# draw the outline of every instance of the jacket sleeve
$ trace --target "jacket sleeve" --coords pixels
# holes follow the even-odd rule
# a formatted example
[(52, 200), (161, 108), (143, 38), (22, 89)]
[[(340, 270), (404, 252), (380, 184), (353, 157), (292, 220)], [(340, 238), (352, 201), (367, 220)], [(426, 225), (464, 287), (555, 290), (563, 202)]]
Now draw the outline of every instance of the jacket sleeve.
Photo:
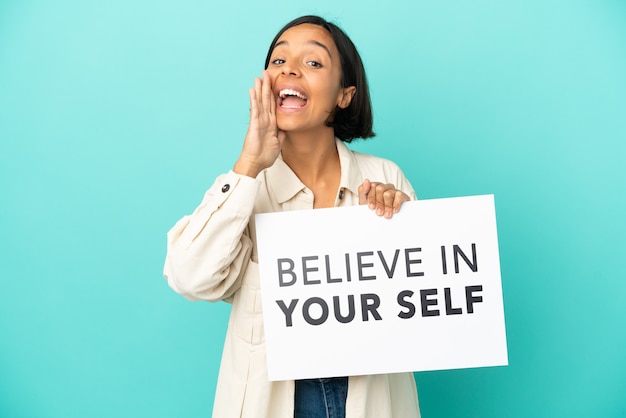
[(201, 300), (216, 301), (229, 298), (239, 287), (251, 254), (253, 244), (247, 231), (249, 220), (253, 212), (254, 204), (260, 185), (258, 180), (231, 172), (219, 176), (205, 195), (201, 203), (192, 214), (179, 220), (167, 234), (167, 252), (164, 267), (164, 275), (170, 287), (178, 293), (193, 301)]

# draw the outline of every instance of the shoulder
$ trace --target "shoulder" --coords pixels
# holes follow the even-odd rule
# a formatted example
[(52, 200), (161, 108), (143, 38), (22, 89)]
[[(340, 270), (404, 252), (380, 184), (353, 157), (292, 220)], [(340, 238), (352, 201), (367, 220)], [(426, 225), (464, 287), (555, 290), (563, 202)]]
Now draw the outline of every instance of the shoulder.
[(398, 164), (389, 159), (370, 154), (362, 153), (354, 150), (350, 150), (354, 162), (357, 164), (363, 175), (368, 176), (369, 173), (376, 174), (384, 174), (385, 177), (390, 177), (394, 178), (399, 175), (403, 175), (402, 171)]
[(359, 185), (366, 179), (376, 182), (387, 183), (393, 184), (396, 188), (403, 191), (413, 199), (417, 198), (412, 186), (397, 163), (389, 159), (369, 154), (363, 153), (349, 149), (344, 143), (338, 146), (342, 167), (346, 170), (347, 184), (353, 191), (357, 190)]

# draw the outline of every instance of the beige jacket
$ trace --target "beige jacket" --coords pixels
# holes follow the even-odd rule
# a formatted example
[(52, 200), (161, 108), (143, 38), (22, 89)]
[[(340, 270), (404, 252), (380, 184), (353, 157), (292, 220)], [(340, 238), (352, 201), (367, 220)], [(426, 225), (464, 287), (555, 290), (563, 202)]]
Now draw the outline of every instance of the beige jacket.
[[(294, 381), (267, 381), (264, 335), (259, 283), (254, 214), (259, 213), (305, 209), (313, 209), (313, 194), (297, 177), (280, 157), (273, 166), (263, 171), (254, 179), (231, 172), (218, 177), (192, 215), (183, 217), (168, 233), (168, 246), (164, 269), (164, 275), (173, 289), (190, 300), (225, 301), (233, 302), (219, 374), (213, 413), (213, 418), (294, 418)], [(415, 382), (412, 373), (393, 374), (349, 377), (346, 418), (414, 418), (420, 416)], [(358, 205), (358, 188), (364, 179), (392, 184), (415, 199), (415, 193), (400, 169), (391, 161), (351, 151), (342, 141), (336, 140), (341, 167), (340, 188), (334, 206)]]

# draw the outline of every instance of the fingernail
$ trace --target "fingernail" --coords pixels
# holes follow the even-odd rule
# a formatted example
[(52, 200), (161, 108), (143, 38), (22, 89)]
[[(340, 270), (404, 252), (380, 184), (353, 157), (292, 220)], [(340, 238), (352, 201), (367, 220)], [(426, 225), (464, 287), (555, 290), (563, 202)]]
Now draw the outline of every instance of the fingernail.
[(382, 208), (378, 208), (376, 211), (376, 214), (380, 216), (381, 215), (383, 215), (383, 210)]
[(373, 209), (371, 210), (375, 209), (375, 204), (371, 203), (368, 205), (369, 209)]
[(392, 217), (392, 212), (388, 210), (386, 211), (384, 216), (388, 219)]

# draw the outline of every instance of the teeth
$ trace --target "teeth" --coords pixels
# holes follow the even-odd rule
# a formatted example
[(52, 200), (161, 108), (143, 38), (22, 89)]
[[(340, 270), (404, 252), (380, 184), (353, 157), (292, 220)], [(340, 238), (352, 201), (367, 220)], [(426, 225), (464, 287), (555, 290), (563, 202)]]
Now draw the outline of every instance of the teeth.
[(306, 100), (308, 98), (299, 92), (291, 89), (284, 89), (279, 92), (279, 97), (284, 98), (287, 96), (295, 96), (301, 99)]

